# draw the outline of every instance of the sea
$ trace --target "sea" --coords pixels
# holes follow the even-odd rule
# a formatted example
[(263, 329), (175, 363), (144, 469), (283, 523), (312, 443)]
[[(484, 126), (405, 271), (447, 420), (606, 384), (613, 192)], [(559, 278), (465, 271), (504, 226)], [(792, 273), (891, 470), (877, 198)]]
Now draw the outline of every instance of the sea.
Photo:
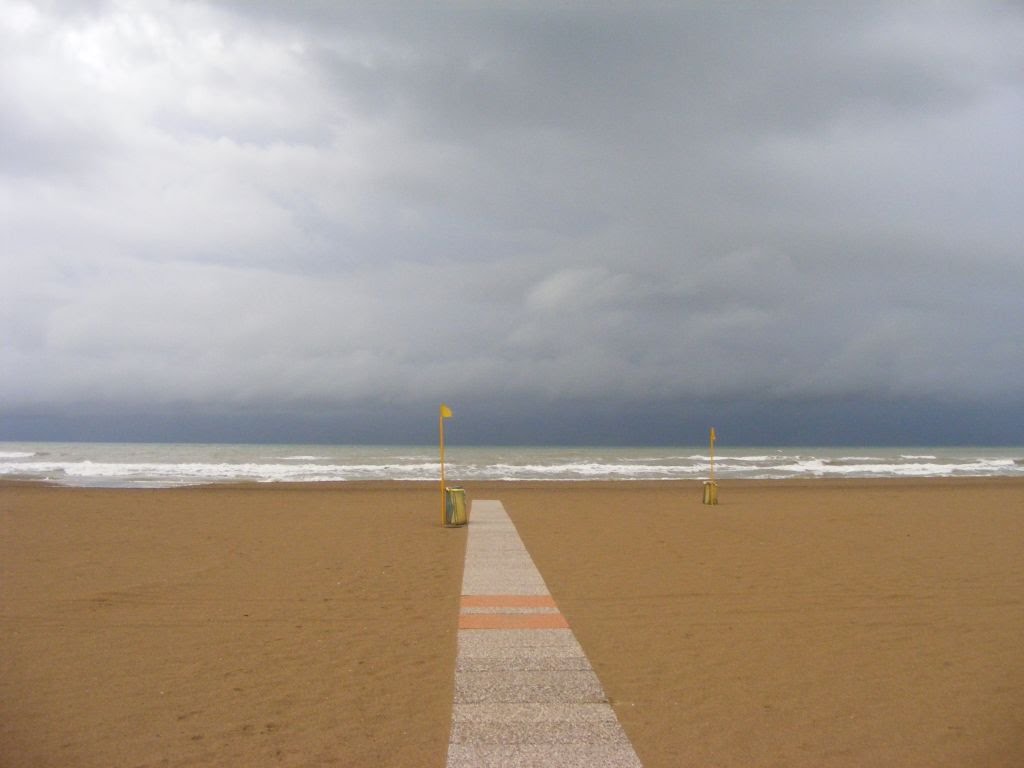
[[(445, 453), (445, 477), (451, 483), (492, 480), (511, 481), (676, 480), (733, 479), (988, 477), (1024, 477), (1024, 447), (716, 447), (713, 466), (708, 447), (527, 447), (447, 445)], [(0, 442), (0, 478), (28, 480), (71, 486), (104, 487), (170, 487), (247, 481), (263, 483), (386, 480), (437, 481), (441, 470), (439, 446), (293, 445), (220, 444)]]

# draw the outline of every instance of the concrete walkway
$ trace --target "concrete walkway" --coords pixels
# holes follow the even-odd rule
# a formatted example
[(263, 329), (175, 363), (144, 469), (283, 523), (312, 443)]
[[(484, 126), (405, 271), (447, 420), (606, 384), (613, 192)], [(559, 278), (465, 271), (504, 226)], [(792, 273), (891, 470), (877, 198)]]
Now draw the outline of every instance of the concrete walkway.
[(641, 764), (606, 697), (598, 679), (563, 615), (562, 616), (500, 501), (473, 501), (468, 533), (459, 627), (452, 728), (447, 761), (447, 768), (549, 766), (564, 768), (638, 768)]

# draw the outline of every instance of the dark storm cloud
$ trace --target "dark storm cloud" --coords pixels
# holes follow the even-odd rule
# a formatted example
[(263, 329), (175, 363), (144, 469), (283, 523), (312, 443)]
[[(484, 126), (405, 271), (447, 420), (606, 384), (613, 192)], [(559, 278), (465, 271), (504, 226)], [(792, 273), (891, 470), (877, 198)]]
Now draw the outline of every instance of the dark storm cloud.
[(4, 232), (0, 395), (7, 415), (89, 407), (188, 408), (204, 412), (368, 412), (392, 402), (541, 403), (568, 422), (619, 404), (651, 412), (683, 403), (913, 402), (1014, 403), (1024, 378), (1016, 329), (1022, 322), (1024, 215), (1024, 18), (1012, 5), (784, 5), (750, 9), (728, 5), (511, 3), (464, 4), (11, 2), (3, 15), (0, 132)]

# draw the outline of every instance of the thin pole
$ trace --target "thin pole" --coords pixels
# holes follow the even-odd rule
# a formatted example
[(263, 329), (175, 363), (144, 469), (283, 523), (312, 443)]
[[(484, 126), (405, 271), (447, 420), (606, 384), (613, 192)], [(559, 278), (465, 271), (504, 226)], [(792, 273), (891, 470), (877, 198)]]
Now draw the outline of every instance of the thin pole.
[(445, 523), (445, 472), (444, 449), (444, 413), (443, 405), (439, 415), (440, 454), (440, 463), (441, 467), (440, 478), (441, 521), (443, 526)]
[(716, 435), (713, 427), (711, 427), (709, 441), (710, 439), (710, 481), (714, 483), (714, 448)]
[(445, 404), (441, 403), (439, 409), (439, 427), (441, 476), (440, 481), (441, 507), (441, 520), (443, 526), (445, 523), (445, 468), (444, 445), (444, 419), (453, 416), (451, 409)]

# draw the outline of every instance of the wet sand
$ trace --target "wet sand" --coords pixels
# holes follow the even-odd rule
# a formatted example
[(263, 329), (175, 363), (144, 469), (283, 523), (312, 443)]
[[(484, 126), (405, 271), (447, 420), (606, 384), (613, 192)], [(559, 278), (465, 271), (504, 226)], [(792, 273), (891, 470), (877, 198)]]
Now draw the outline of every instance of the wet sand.
[[(990, 480), (723, 482), (718, 507), (702, 506), (700, 483), (465, 483), (469, 498), (500, 498), (594, 666), (645, 766), (1024, 765), (1024, 481)], [(217, 766), (252, 765), (443, 766), (447, 747), (465, 531), (440, 527), (436, 485), (415, 483), (229, 486), (167, 490), (97, 490), (0, 483), (0, 766)]]

